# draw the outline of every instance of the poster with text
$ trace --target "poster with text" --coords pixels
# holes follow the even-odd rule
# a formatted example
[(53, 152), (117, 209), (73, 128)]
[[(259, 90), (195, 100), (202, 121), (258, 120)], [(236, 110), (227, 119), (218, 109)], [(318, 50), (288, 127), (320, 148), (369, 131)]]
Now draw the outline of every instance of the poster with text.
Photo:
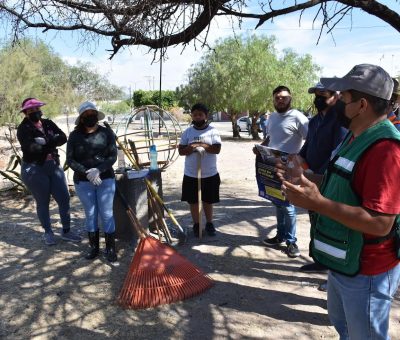
[(259, 196), (269, 200), (277, 205), (281, 205), (286, 206), (290, 204), (283, 195), (281, 191), (281, 187), (282, 183), (276, 174), (275, 170), (274, 170), (277, 157), (282, 159), (280, 160), (286, 160), (287, 153), (260, 145), (255, 145), (260, 154), (256, 158), (256, 179), (258, 187), (258, 192)]

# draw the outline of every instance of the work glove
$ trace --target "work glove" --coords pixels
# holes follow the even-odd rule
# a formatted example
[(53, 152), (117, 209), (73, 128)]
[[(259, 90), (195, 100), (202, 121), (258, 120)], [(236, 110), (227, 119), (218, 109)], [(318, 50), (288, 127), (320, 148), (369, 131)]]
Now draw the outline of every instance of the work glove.
[(96, 168), (91, 168), (86, 171), (86, 176), (89, 181), (93, 184), (96, 185), (100, 185), (101, 183), (100, 175), (100, 171)]
[(96, 177), (94, 180), (90, 181), (93, 185), (97, 186), (101, 185), (102, 181), (100, 177)]
[(40, 145), (46, 145), (46, 139), (42, 137), (37, 137), (33, 139), (35, 140), (35, 142)]
[(200, 156), (203, 156), (205, 154), (205, 150), (204, 147), (196, 147), (195, 150), (195, 152), (198, 152)]

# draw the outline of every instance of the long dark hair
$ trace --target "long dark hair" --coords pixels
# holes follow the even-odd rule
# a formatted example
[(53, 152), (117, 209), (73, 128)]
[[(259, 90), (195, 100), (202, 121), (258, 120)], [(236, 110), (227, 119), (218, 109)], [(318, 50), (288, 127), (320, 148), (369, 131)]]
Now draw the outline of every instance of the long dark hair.
[(79, 123), (75, 126), (74, 130), (81, 132), (85, 132), (86, 130), (86, 128), (85, 127), (81, 121), (79, 121)]

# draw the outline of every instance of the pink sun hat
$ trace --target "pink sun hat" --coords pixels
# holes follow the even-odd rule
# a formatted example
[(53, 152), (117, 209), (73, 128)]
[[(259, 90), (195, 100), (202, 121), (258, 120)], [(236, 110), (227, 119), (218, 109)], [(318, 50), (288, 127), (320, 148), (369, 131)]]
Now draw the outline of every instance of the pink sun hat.
[(40, 101), (35, 98), (29, 98), (28, 100), (26, 99), (23, 101), (22, 106), (21, 112), (25, 111), (26, 110), (31, 108), (35, 108), (40, 107), (46, 105), (46, 103)]

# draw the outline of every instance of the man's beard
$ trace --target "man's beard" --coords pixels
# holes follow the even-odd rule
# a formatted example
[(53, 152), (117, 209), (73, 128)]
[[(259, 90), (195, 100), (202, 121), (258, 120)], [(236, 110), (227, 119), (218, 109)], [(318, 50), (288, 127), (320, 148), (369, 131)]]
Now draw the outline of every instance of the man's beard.
[(283, 113), (287, 112), (290, 109), (291, 103), (290, 101), (289, 103), (285, 105), (283, 104), (282, 103), (279, 107), (277, 104), (274, 104), (274, 106), (277, 112), (279, 113)]

